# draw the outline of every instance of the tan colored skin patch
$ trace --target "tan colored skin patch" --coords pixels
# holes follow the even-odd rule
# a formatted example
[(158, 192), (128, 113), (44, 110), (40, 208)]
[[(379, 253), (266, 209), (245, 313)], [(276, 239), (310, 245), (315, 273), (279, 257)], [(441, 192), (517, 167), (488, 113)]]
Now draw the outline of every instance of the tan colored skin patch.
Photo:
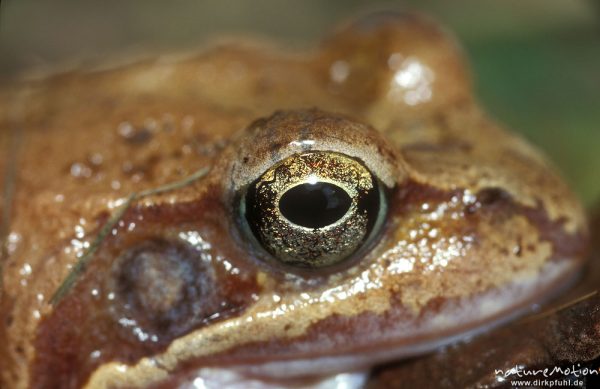
[[(388, 358), (421, 352), (465, 331), (472, 331), (530, 303), (543, 300), (571, 278), (581, 264), (588, 236), (581, 206), (544, 157), (523, 140), (492, 123), (474, 103), (464, 64), (452, 40), (426, 19), (408, 14), (378, 14), (352, 23), (330, 37), (319, 50), (296, 57), (265, 46), (233, 43), (181, 61), (147, 61), (103, 71), (66, 73), (16, 86), (19, 93), (5, 88), (0, 96), (0, 124), (4, 134), (10, 113), (21, 109), (23, 137), (10, 232), (9, 256), (5, 262), (0, 310), (0, 384), (14, 388), (59, 386), (128, 387), (155, 383), (192, 367), (333, 358), (329, 373), (381, 361), (384, 350)], [(378, 240), (361, 257), (331, 271), (304, 273), (266, 261), (264, 249), (252, 246), (239, 229), (235, 204), (239, 191), (285, 157), (310, 150), (337, 152), (359, 160), (389, 189), (389, 214)], [(135, 244), (159, 237), (196, 247), (218, 276), (214, 287), (226, 304), (212, 316), (179, 336), (150, 343), (143, 338), (144, 329), (117, 322), (108, 312), (117, 303), (107, 280), (112, 259)], [(127, 194), (182, 179), (205, 165), (212, 168), (207, 178), (175, 192), (149, 198), (134, 206), (106, 242), (76, 288), (55, 308), (47, 301), (110, 213)], [(314, 371), (289, 368), (289, 375), (306, 375)]]

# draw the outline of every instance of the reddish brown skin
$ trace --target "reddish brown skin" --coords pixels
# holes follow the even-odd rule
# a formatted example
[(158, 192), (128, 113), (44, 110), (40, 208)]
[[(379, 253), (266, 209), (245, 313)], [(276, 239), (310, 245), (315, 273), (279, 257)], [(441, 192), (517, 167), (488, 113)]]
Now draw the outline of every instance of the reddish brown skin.
[[(198, 367), (251, 365), (349, 355), (357, 360), (319, 373), (328, 374), (355, 368), (365, 369), (384, 361), (420, 344), (435, 345), (446, 337), (476, 330), (532, 303), (544, 301), (570, 281), (583, 265), (588, 239), (586, 222), (579, 202), (539, 152), (490, 121), (472, 98), (468, 71), (453, 40), (427, 18), (410, 14), (380, 13), (343, 26), (317, 50), (298, 57), (252, 43), (237, 43), (208, 50), (193, 58), (170, 62), (143, 61), (105, 71), (77, 71), (10, 85), (0, 95), (0, 146), (8, 145), (14, 122), (24, 131), (7, 235), (11, 244), (3, 261), (3, 286), (0, 304), (0, 386), (20, 388), (79, 387), (170, 385), (190, 378)], [(284, 267), (246, 236), (239, 223), (238, 203), (245, 186), (281, 159), (306, 150), (339, 152), (362, 161), (384, 185), (389, 208), (382, 230), (366, 252), (320, 272)], [(181, 242), (180, 233), (195, 232), (211, 247), (203, 250), (215, 281), (201, 319), (176, 321), (178, 333), (163, 333), (156, 342), (141, 341), (110, 312), (122, 309), (125, 301), (108, 297), (115, 287), (115, 262), (132, 247), (156, 239)], [(96, 253), (74, 288), (56, 306), (47, 303), (77, 259), (78, 245), (93, 239), (114, 210), (110, 203), (136, 192), (181, 180), (202, 167), (211, 167), (208, 175), (180, 189), (135, 202)], [(510, 292), (514, 279), (541, 280), (538, 289), (504, 304), (498, 312), (468, 311), (473, 317), (463, 323), (453, 316), (446, 328), (434, 330), (432, 316), (446, 317), (450, 305), (476, 301), (489, 292)], [(406, 271), (410, 247), (419, 243), (412, 233), (425, 243)], [(115, 367), (119, 362), (142, 374), (122, 377)], [(550, 279), (541, 279), (544, 269), (563, 266), (563, 272)], [(144, 357), (154, 357), (160, 367), (144, 371)], [(347, 298), (319, 299), (339, 287)], [(316, 145), (296, 148), (294, 141), (314, 140)], [(434, 261), (436, 254), (450, 256), (444, 265)], [(289, 371), (290, 376), (305, 377), (310, 371)], [(434, 220), (432, 209), (448, 209)], [(365, 286), (365, 292), (353, 292), (351, 285)], [(157, 377), (163, 368), (170, 375), (165, 380)], [(354, 285), (363, 273), (368, 281)]]
[[(552, 371), (555, 367), (585, 369), (600, 371), (600, 290), (600, 258), (598, 254), (600, 233), (600, 213), (596, 212), (592, 229), (594, 237), (593, 253), (582, 278), (577, 285), (555, 302), (540, 311), (514, 323), (484, 335), (470, 342), (462, 342), (444, 350), (424, 357), (385, 365), (375, 370), (370, 378), (366, 387), (370, 389), (397, 388), (408, 382), (416, 386), (426, 388), (473, 388), (477, 387), (504, 388), (514, 387), (512, 381), (530, 381), (533, 386), (535, 380), (545, 379), (542, 375), (521, 377), (514, 376), (502, 381), (497, 379), (496, 369), (506, 370), (518, 366), (531, 370)], [(576, 379), (584, 382), (584, 387), (596, 387), (600, 382), (600, 375), (582, 375)], [(568, 377), (557, 374), (552, 377), (560, 381)]]
[[(410, 313), (399, 309), (381, 318), (369, 313), (350, 318), (336, 315), (311, 325), (305, 335), (285, 341), (272, 340), (267, 346), (264, 342), (249, 343), (208, 359), (190, 361), (189, 366), (183, 365), (182, 370), (194, 366), (209, 364), (217, 366), (231, 364), (232, 360), (253, 363), (270, 360), (273, 354), (278, 354), (282, 358), (311, 357), (310, 353), (302, 352), (309, 346), (323, 341), (321, 334), (338, 334), (349, 339), (359, 338), (365, 333), (365, 328), (369, 328), (368, 332), (373, 333), (386, 334), (397, 321), (406, 320)], [(494, 190), (492, 195), (489, 190), (479, 195), (482, 206), (477, 210), (469, 211), (469, 223), (464, 225), (462, 233), (474, 232), (479, 219), (490, 220), (501, 220), (509, 217), (514, 213), (527, 213), (530, 220), (534, 220), (538, 228), (546, 235), (545, 239), (555, 243), (553, 260), (561, 260), (565, 258), (586, 256), (587, 250), (583, 237), (578, 237), (580, 244), (561, 244), (572, 239), (564, 233), (561, 221), (551, 222), (541, 209), (523, 209), (512, 201), (507, 194)], [(395, 214), (402, 215), (409, 209), (416, 207), (425, 202), (434, 204), (451, 198), (455, 193), (446, 193), (410, 182), (398, 190), (397, 199), (391, 202), (397, 206), (390, 211)], [(444, 302), (444, 298), (429, 302), (427, 312), (436, 311)], [(366, 353), (374, 346), (367, 346), (357, 351)], [(344, 354), (343, 349), (330, 354)], [(524, 252), (532, 248), (523, 247)]]
[[(163, 351), (168, 344), (163, 342), (155, 346), (131, 341), (120, 332), (113, 319), (105, 314), (109, 302), (105, 299), (96, 302), (88, 291), (107, 280), (99, 280), (93, 275), (90, 280), (84, 278), (70, 296), (56, 308), (50, 320), (45, 321), (38, 334), (36, 347), (40, 355), (47, 356), (37, 360), (31, 376), (43, 378), (38, 382), (34, 381), (33, 387), (59, 387), (71, 382), (82, 383), (93, 369), (104, 362), (116, 360), (131, 364), (143, 357)], [(231, 355), (237, 361), (254, 363), (271, 358), (272, 354), (289, 355), (293, 358), (300, 356), (310, 357), (300, 350), (319, 341), (322, 333), (342, 334), (349, 339), (360, 337), (366, 327), (372, 332), (385, 334), (392, 324), (406, 318), (407, 313), (397, 310), (382, 320), (371, 314), (362, 315), (350, 319), (339, 316), (334, 316), (312, 325), (306, 335), (282, 342), (262, 343), (251, 343), (228, 351), (222, 355), (214, 355), (209, 360), (203, 359), (190, 361), (180, 367), (182, 372), (194, 366), (208, 365), (225, 366), (231, 363)], [(194, 229), (194, 225), (218, 224), (218, 216), (222, 211), (218, 203), (205, 198), (202, 204), (182, 204), (170, 209), (149, 209), (144, 212), (144, 231), (138, 231), (133, 238), (122, 232), (117, 235), (118, 239), (110, 239), (105, 243), (107, 254), (98, 254), (104, 261), (95, 261), (88, 274), (104, 274), (119, 248), (132, 245), (134, 241), (150, 236), (165, 236), (161, 231), (171, 225)], [(226, 312), (219, 320), (240, 313), (250, 301), (250, 294), (259, 292), (259, 287), (252, 281), (254, 274), (250, 272), (242, 277), (234, 277), (221, 270), (220, 286), (226, 301), (232, 301), (233, 312)], [(532, 220), (537, 220), (538, 229), (553, 238), (551, 242), (556, 242), (555, 253), (557, 259), (584, 255), (586, 247), (574, 245), (560, 246), (568, 237), (563, 232), (561, 222), (550, 223), (542, 210), (526, 210)], [(418, 206), (424, 202), (434, 203), (442, 199), (452, 197), (452, 193), (445, 193), (413, 184), (408, 184), (399, 190), (398, 200), (391, 203), (402, 205), (391, 212), (402, 215), (405, 209)], [(480, 195), (483, 208), (477, 211), (470, 211), (470, 218), (499, 219), (520, 211), (507, 194), (495, 193), (484, 193)], [(87, 356), (96, 349), (101, 349), (104, 354), (93, 363), (86, 362), (81, 356)], [(125, 225), (130, 220), (135, 220), (141, 210), (133, 210), (124, 217)], [(442, 301), (432, 301), (429, 305), (433, 312)], [(223, 254), (228, 258), (236, 258), (242, 254)], [(464, 227), (471, 228), (477, 222), (471, 222)], [(372, 322), (379, 322), (378, 327), (373, 329)], [(69, 323), (79, 323), (76, 327)]]
[[(222, 211), (220, 203), (206, 197), (203, 202), (188, 203), (144, 209), (134, 208), (123, 217), (124, 225), (143, 216), (144, 226), (129, 234), (121, 229), (114, 238), (107, 239), (97, 257), (77, 286), (64, 301), (60, 303), (40, 328), (37, 337), (36, 347), (39, 356), (32, 370), (33, 387), (62, 387), (72, 385), (79, 386), (97, 366), (106, 361), (118, 360), (131, 365), (142, 357), (162, 351), (169, 345), (171, 338), (161, 339), (156, 344), (136, 341), (131, 334), (119, 327), (107, 310), (113, 304), (105, 298), (94, 298), (90, 293), (91, 289), (110, 290), (109, 278), (97, 275), (110, 274), (112, 262), (119, 252), (141, 241), (175, 235), (179, 229), (183, 231), (213, 228), (217, 234), (227, 234), (227, 227), (219, 217)], [(206, 325), (215, 320), (222, 320), (240, 313), (251, 301), (252, 294), (260, 291), (254, 280), (255, 273), (243, 263), (239, 263), (239, 267), (245, 270), (238, 276), (230, 274), (219, 264), (215, 262), (214, 266), (219, 284), (219, 300), (228, 304), (224, 307), (219, 307), (222, 314), (217, 318), (201, 325)], [(216, 254), (229, 258), (239, 257), (240, 253), (228, 252), (226, 246)], [(102, 350), (102, 356), (90, 364), (87, 357), (95, 350)]]

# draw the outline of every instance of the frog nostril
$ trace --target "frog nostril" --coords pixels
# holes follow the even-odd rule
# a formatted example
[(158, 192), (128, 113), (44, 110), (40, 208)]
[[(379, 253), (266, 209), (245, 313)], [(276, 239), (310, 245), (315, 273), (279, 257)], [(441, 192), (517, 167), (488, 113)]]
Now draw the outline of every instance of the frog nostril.
[(352, 200), (345, 190), (336, 185), (325, 182), (317, 182), (313, 183), (306, 183), (298, 185), (290, 189), (283, 194), (279, 202), (279, 208), (284, 217), (294, 224), (309, 228), (321, 228), (334, 223), (344, 216), (350, 208)]
[(128, 328), (132, 327), (133, 332), (139, 335), (142, 330), (154, 341), (168, 340), (188, 330), (200, 321), (208, 317), (218, 310), (218, 302), (215, 293), (215, 279), (211, 267), (203, 261), (199, 252), (182, 244), (157, 239), (144, 242), (128, 249), (116, 260), (115, 267), (114, 288), (118, 298), (112, 310), (121, 325)]

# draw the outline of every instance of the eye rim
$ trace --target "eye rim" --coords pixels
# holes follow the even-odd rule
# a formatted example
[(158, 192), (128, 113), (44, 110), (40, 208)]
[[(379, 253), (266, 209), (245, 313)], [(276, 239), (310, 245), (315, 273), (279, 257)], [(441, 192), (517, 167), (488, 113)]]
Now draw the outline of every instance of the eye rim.
[(220, 182), (225, 201), (233, 203), (242, 192), (258, 177), (275, 164), (295, 154), (312, 151), (319, 152), (336, 152), (360, 161), (382, 184), (389, 191), (400, 185), (408, 179), (408, 166), (397, 148), (392, 145), (382, 132), (369, 125), (347, 115), (323, 111), (317, 108), (310, 109), (278, 110), (269, 116), (256, 119), (247, 126), (229, 145), (217, 165), (216, 170), (223, 171), (228, 178)]
[[(275, 163), (264, 172), (256, 179), (252, 181), (240, 190), (234, 199), (236, 214), (236, 224), (240, 233), (238, 237), (248, 245), (252, 253), (262, 264), (266, 264), (273, 269), (289, 274), (313, 279), (317, 275), (327, 276), (354, 267), (365, 257), (366, 253), (375, 247), (381, 240), (385, 233), (388, 222), (388, 216), (390, 207), (388, 201), (396, 186), (388, 188), (377, 175), (369, 169), (363, 161), (358, 158), (336, 151), (312, 149), (289, 155)], [(299, 266), (282, 261), (275, 255), (265, 248), (253, 231), (246, 216), (247, 210), (247, 198), (250, 188), (269, 170), (273, 170), (286, 160), (307, 154), (324, 154), (322, 153), (339, 155), (356, 163), (368, 172), (374, 190), (377, 194), (378, 207), (370, 227), (352, 252), (333, 263), (322, 266)], [(344, 216), (334, 223), (324, 228), (336, 225), (350, 213), (350, 208)], [(278, 203), (285, 192), (295, 186), (290, 186), (287, 190), (277, 196)], [(326, 179), (322, 182), (329, 182), (339, 187), (337, 182)], [(298, 225), (298, 227), (310, 230), (314, 229)]]

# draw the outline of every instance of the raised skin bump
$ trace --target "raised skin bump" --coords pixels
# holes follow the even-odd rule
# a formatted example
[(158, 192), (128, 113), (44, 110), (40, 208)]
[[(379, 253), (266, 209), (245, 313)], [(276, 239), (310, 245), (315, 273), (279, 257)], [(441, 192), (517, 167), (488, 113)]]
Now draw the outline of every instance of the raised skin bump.
[[(367, 368), (380, 361), (422, 353), (467, 333), (480, 331), (556, 293), (576, 275), (586, 249), (587, 229), (580, 205), (544, 157), (519, 137), (509, 134), (488, 119), (472, 98), (468, 74), (453, 41), (431, 22), (409, 14), (377, 15), (347, 25), (329, 38), (318, 51), (303, 58), (248, 44), (223, 46), (180, 61), (147, 61), (105, 71), (66, 73), (18, 87), (27, 91), (23, 112), (24, 143), (11, 228), (13, 241), (5, 269), (0, 315), (0, 383), (15, 387), (133, 387), (187, 379), (199, 367), (224, 366), (252, 376), (307, 376)], [(240, 233), (235, 206), (243, 189), (278, 162), (293, 155), (315, 151), (337, 152), (359, 160), (390, 191), (389, 211), (380, 236), (357, 260), (320, 272), (289, 272), (277, 266)], [(115, 258), (158, 239), (195, 252), (211, 270), (219, 305), (194, 320), (193, 326), (153, 342), (146, 327), (133, 325), (130, 316), (115, 320), (114, 307), (122, 302), (112, 289)], [(203, 166), (213, 166), (207, 177), (175, 192), (150, 197), (131, 207), (101, 248), (75, 289), (54, 309), (47, 302), (85, 245), (126, 195), (180, 180)], [(149, 305), (166, 313), (171, 307), (147, 300)], [(14, 92), (1, 92), (0, 107), (10, 100)], [(149, 272), (160, 271), (160, 266), (150, 266)]]

